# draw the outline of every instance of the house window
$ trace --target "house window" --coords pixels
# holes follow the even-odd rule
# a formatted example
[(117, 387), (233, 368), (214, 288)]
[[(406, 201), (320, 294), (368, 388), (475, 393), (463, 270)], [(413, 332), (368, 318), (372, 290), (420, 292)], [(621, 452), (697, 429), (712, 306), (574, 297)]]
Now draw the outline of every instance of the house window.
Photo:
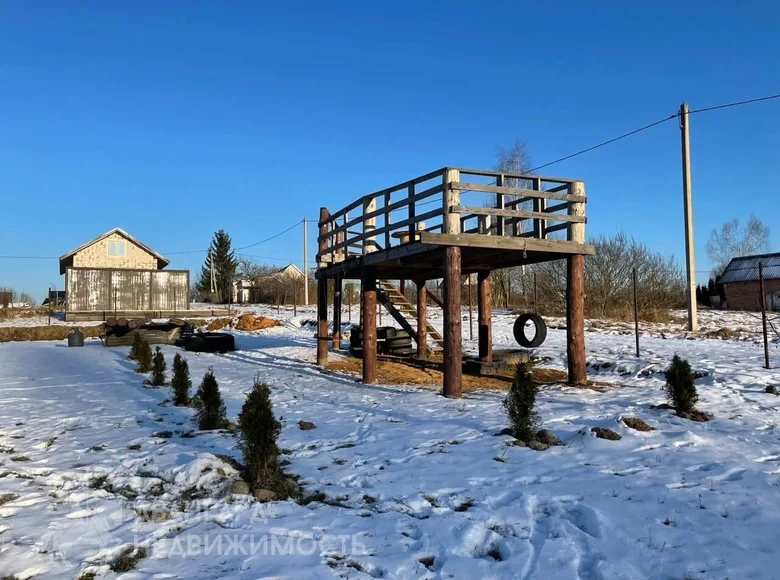
[(118, 240), (116, 241), (108, 241), (108, 256), (125, 256), (125, 240)]

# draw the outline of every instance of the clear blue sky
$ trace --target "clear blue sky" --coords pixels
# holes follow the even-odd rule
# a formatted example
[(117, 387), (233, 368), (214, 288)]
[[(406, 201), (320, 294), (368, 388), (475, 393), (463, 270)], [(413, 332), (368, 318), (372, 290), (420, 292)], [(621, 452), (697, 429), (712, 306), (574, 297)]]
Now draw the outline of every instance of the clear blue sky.
[[(225, 228), (239, 247), (264, 239), (306, 216), (315, 219), (320, 205), (339, 208), (359, 196), (443, 166), (492, 167), (497, 146), (523, 139), (537, 165), (674, 113), (684, 100), (696, 108), (780, 92), (780, 5), (776, 1), (612, 3), (554, 2), (134, 2), (95, 2), (4, 2), (0, 12), (0, 255), (58, 256), (112, 227), (120, 226), (163, 254), (207, 247), (213, 230)], [(697, 267), (704, 279), (710, 266), (704, 248), (709, 231), (723, 221), (756, 213), (772, 230), (772, 249), (780, 251), (780, 100), (691, 116)], [(626, 231), (658, 251), (684, 257), (678, 124), (673, 120), (631, 138), (544, 170), (548, 173), (586, 181), (590, 233)], [(0, 282), (42, 297), (48, 285), (62, 282), (55, 260), (1, 260)], [(251, 250), (252, 254), (300, 262), (300, 229)], [(171, 267), (198, 270), (204, 255), (172, 256)]]

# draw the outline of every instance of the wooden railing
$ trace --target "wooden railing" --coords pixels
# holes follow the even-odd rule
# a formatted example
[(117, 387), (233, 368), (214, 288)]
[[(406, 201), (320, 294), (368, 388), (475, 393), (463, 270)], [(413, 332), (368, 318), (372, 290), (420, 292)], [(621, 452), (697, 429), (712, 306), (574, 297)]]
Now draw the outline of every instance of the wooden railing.
[(421, 232), (449, 234), (469, 234), (544, 239), (557, 232), (566, 231), (566, 240), (584, 244), (585, 202), (584, 184), (577, 180), (471, 169), (444, 168), (365, 196), (332, 214), (322, 207), (320, 212), (317, 262), (321, 268), (353, 257), (391, 248), (419, 240)]

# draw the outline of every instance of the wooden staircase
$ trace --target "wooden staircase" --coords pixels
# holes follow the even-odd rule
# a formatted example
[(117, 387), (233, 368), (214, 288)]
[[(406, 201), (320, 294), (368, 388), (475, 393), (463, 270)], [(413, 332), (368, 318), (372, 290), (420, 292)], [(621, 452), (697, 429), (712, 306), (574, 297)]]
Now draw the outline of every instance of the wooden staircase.
[[(417, 320), (417, 310), (390, 280), (380, 280), (377, 295), (379, 301), (396, 321), (416, 342), (417, 338), (416, 324)], [(433, 352), (440, 352), (444, 346), (444, 339), (437, 329), (428, 322), (426, 327), (429, 340), (428, 349)]]

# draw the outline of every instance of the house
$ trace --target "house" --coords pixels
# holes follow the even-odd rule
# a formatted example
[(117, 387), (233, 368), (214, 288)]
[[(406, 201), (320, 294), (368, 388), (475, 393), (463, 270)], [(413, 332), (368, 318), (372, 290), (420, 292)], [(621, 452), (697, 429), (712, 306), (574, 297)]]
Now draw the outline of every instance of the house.
[(286, 288), (297, 283), (302, 287), (304, 275), (300, 269), (292, 263), (282, 268), (269, 274), (252, 279), (244, 275), (237, 275), (233, 282), (233, 302), (240, 304), (267, 302), (273, 301), (269, 296), (276, 293), (277, 287), (282, 286)]
[(65, 274), (66, 308), (66, 320), (69, 313), (101, 313), (104, 318), (107, 312), (157, 312), (161, 315), (189, 309), (189, 270), (162, 270), (170, 264), (167, 259), (120, 228), (114, 228), (61, 256), (59, 260), (61, 274)]
[(780, 253), (773, 253), (751, 256), (738, 257), (731, 260), (719, 278), (718, 283), (723, 285), (727, 308), (733, 310), (743, 310), (756, 311), (760, 310), (759, 262), (762, 265), (766, 306), (767, 310), (780, 310)]

